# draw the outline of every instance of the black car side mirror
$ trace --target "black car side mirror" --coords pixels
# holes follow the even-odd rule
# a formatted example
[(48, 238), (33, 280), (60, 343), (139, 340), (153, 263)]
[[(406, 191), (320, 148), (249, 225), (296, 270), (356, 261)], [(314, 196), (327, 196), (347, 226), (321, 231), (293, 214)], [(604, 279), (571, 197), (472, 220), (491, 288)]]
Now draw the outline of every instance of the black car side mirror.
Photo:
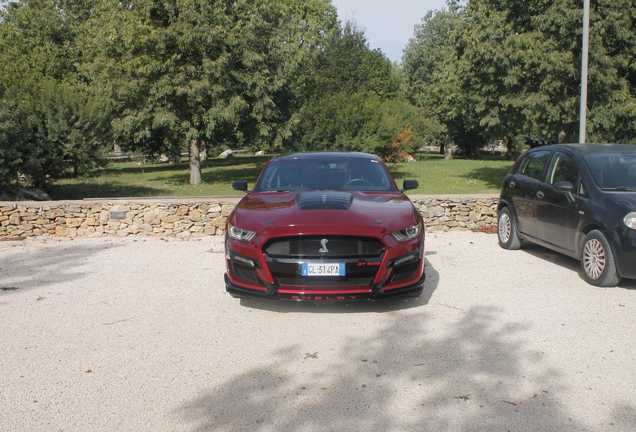
[(417, 180), (411, 179), (405, 179), (403, 182), (403, 189), (402, 187), (401, 192), (408, 190), (410, 190), (419, 188), (419, 184)]
[(571, 182), (567, 181), (562, 181), (555, 183), (553, 186), (555, 190), (556, 191), (562, 193), (570, 193), (574, 190), (574, 186)]
[(252, 191), (248, 190), (248, 185), (247, 181), (234, 181), (232, 185), (232, 189), (234, 190), (243, 192), (248, 193)]

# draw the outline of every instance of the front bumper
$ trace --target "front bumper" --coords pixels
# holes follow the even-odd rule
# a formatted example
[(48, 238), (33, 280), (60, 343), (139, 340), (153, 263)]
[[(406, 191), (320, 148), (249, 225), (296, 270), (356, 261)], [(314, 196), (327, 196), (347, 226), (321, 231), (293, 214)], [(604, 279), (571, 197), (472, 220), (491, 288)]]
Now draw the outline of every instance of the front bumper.
[(329, 303), (334, 302), (371, 301), (405, 297), (412, 297), (420, 295), (423, 290), (425, 282), (425, 273), (422, 273), (421, 279), (415, 284), (403, 287), (385, 291), (378, 286), (372, 286), (370, 292), (357, 293), (345, 292), (336, 292), (328, 294), (296, 293), (278, 293), (272, 288), (265, 291), (258, 291), (235, 284), (231, 282), (225, 273), (225, 282), (227, 292), (234, 297), (241, 298), (248, 297), (269, 300), (304, 301), (317, 302), (325, 302)]
[(636, 230), (630, 229), (624, 226), (623, 226), (613, 232), (612, 244), (615, 252), (615, 259), (619, 275), (625, 278), (636, 279)]

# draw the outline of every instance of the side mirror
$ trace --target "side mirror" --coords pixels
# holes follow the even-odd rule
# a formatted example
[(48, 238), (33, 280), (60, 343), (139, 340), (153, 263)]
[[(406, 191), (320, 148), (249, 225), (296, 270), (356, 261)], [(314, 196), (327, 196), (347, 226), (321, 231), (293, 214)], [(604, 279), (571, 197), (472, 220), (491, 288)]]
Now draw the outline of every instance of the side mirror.
[(407, 190), (410, 190), (419, 188), (419, 184), (417, 180), (411, 179), (405, 179), (403, 182), (403, 188), (400, 190), (403, 192)]
[(553, 186), (555, 191), (562, 193), (571, 193), (574, 189), (574, 187), (572, 183), (568, 181), (562, 181), (555, 183)]
[(248, 193), (252, 191), (248, 190), (248, 185), (247, 181), (234, 181), (232, 185), (232, 189), (234, 190), (243, 192)]

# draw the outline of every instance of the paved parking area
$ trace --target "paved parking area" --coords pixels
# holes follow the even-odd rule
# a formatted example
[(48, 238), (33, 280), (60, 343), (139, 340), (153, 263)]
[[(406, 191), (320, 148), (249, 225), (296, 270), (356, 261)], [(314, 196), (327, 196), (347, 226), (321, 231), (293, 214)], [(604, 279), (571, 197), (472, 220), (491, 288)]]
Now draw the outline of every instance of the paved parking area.
[(517, 252), (499, 249), (495, 235), (453, 232), (427, 235), (427, 283), (424, 295), (416, 299), (377, 303), (321, 306), (233, 299), (224, 292), (222, 240), (217, 237), (194, 241), (128, 239), (28, 240), (24, 242), (0, 242), (0, 431), (423, 431), (636, 431), (636, 369), (634, 362), (636, 339), (636, 281), (623, 281), (619, 287), (602, 289), (587, 285), (578, 275), (578, 262), (532, 245)]

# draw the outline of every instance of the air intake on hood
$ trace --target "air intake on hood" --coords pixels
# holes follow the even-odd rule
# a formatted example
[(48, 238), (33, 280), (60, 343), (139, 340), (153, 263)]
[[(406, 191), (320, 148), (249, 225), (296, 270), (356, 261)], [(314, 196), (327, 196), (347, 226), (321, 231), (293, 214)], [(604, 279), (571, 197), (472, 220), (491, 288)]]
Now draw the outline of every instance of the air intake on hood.
[(301, 210), (348, 210), (350, 207), (353, 200), (353, 195), (347, 192), (329, 191), (312, 191), (299, 193), (296, 197), (297, 206)]

